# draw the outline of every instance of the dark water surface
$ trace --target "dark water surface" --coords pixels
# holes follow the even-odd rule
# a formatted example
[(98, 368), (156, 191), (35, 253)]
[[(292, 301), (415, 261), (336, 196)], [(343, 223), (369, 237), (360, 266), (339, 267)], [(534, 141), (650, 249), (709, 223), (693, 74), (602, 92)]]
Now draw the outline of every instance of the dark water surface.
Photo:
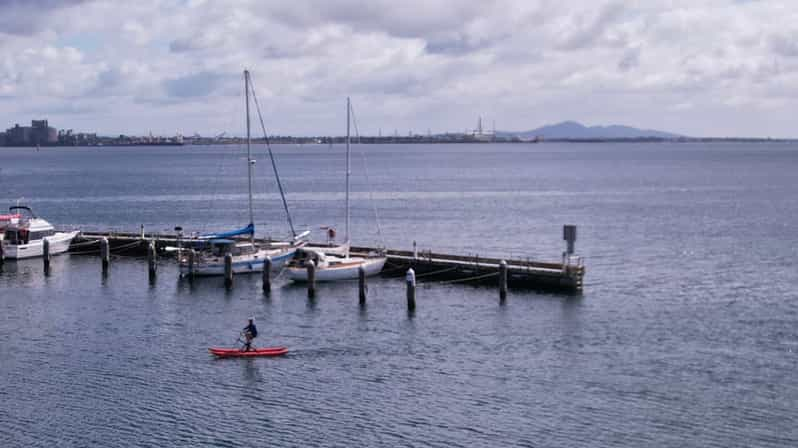
[[(304, 289), (278, 278), (269, 297), (263, 297), (258, 277), (237, 277), (234, 290), (226, 293), (219, 280), (179, 281), (175, 265), (164, 259), (155, 284), (149, 286), (144, 262), (118, 256), (103, 280), (98, 257), (60, 256), (53, 259), (52, 275), (44, 277), (40, 260), (6, 262), (0, 277), (0, 447), (103, 446), (509, 446), (590, 447), (615, 446), (775, 447), (798, 446), (798, 145), (544, 144), (536, 145), (367, 146), (368, 181), (359, 154), (353, 158), (353, 242), (367, 245), (381, 241), (372, 207), (376, 204), (384, 242), (390, 247), (409, 248), (415, 239), (421, 249), (557, 260), (562, 249), (561, 226), (567, 222), (579, 225), (577, 248), (589, 267), (582, 297), (514, 291), (501, 307), (495, 289), (427, 283), (418, 289), (416, 314), (407, 315), (401, 281), (371, 279), (367, 308), (358, 308), (356, 283), (321, 285), (316, 300), (308, 300)], [(246, 223), (245, 164), (239, 147), (23, 149), (0, 149), (0, 203), (11, 205), (19, 198), (60, 228), (166, 231), (177, 225), (196, 231), (225, 229)], [(332, 224), (343, 232), (343, 155), (341, 146), (278, 147), (278, 161), (298, 228)], [(287, 345), (292, 353), (280, 359), (214, 360), (205, 351), (210, 345), (231, 345), (250, 314), (258, 319), (261, 345)], [(258, 149), (256, 221), (260, 233), (283, 237), (288, 231), (267, 158)]]

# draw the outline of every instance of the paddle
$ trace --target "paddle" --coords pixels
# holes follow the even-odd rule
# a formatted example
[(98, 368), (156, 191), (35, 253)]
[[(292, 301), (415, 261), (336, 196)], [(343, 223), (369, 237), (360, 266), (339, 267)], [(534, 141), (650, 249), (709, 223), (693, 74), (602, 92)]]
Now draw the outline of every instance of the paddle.
[[(241, 340), (243, 336), (245, 338), (245, 334), (242, 330), (242, 332), (240, 332), (238, 338), (237, 336), (236, 342), (241, 344), (241, 349), (243, 352), (245, 348), (247, 343), (246, 339)], [(254, 349), (253, 344), (252, 346), (252, 341), (250, 341), (250, 349)]]
[(243, 332), (240, 332), (236, 340), (235, 344), (239, 344), (241, 345), (241, 349), (243, 349), (246, 343), (241, 337), (243, 336)]

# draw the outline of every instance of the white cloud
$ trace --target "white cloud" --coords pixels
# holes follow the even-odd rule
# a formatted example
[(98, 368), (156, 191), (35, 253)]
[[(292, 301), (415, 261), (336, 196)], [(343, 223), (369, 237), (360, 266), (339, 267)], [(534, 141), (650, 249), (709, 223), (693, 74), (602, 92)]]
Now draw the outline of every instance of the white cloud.
[[(260, 2), (255, 0), (215, 1), (60, 2), (40, 1), (1, 3), (0, 36), (0, 115), (21, 123), (42, 115), (58, 126), (113, 133), (240, 131), (241, 69), (250, 67), (271, 130), (284, 134), (340, 133), (340, 111), (344, 96), (354, 96), (364, 131), (460, 130), (473, 125), (478, 114), (495, 121), (500, 129), (528, 129), (544, 123), (572, 119), (605, 124), (613, 122), (696, 135), (755, 135), (796, 136), (794, 129), (778, 117), (792, 114), (792, 100), (798, 90), (798, 10), (792, 1), (757, 2), (664, 0), (639, 1), (503, 0), (497, 2), (414, 0)], [(36, 21), (28, 20), (31, 11), (41, 12)], [(785, 126), (776, 130), (767, 120)]]

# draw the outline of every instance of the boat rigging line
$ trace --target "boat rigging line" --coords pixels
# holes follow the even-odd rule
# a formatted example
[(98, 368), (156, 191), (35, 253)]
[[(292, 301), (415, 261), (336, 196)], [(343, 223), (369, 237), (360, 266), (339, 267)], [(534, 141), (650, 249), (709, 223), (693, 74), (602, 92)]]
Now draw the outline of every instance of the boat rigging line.
[(252, 95), (264, 137), (265, 142), (280, 193), (282, 201), (292, 235), (293, 239), (296, 240), (297, 236), (285, 196), (284, 190), (280, 179), (272, 149), (271, 150), (270, 141), (266, 129), (252, 81), (250, 80), (249, 85)]
[[(380, 219), (376, 202), (373, 197), (373, 189), (370, 180), (367, 161), (366, 160), (365, 153), (361, 147), (359, 151), (362, 161), (369, 194), (369, 200), (372, 206), (374, 212), (377, 229), (378, 238), (384, 249), (386, 246), (381, 227)], [(352, 117), (357, 143), (360, 144), (360, 136), (355, 112), (353, 107), (350, 102), (349, 106)]]

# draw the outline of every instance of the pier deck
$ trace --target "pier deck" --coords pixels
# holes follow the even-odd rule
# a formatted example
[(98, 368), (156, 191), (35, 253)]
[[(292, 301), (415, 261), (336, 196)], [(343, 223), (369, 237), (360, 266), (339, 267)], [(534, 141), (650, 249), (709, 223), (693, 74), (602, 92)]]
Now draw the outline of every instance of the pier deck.
[[(500, 259), (481, 257), (477, 255), (467, 256), (436, 253), (428, 250), (422, 251), (413, 251), (386, 249), (387, 261), (381, 275), (388, 277), (403, 277), (408, 269), (413, 268), (419, 283), (452, 283), (498, 285)], [(545, 262), (506, 258), (508, 271), (507, 287), (515, 289), (545, 289), (579, 294), (582, 290), (585, 267), (581, 258), (572, 256), (564, 256), (561, 262)], [(122, 255), (145, 256), (149, 243), (153, 242), (158, 252), (167, 256), (172, 253), (164, 251), (166, 247), (178, 245), (177, 234), (151, 234), (120, 232), (83, 232), (73, 242), (70, 248), (70, 254), (99, 254), (100, 250), (99, 239), (108, 238), (111, 253)], [(353, 254), (364, 254), (375, 251), (375, 248), (353, 246), (351, 250)]]

